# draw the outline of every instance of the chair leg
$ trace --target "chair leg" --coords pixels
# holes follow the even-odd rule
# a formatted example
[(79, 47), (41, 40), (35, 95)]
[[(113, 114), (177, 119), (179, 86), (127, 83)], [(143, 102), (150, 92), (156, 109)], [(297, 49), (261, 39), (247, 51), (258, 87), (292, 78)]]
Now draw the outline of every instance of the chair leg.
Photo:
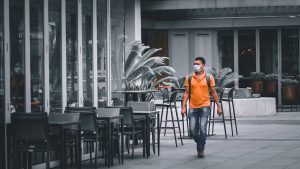
[[(165, 119), (165, 126), (164, 130), (165, 128), (164, 133), (164, 137), (166, 134), (166, 130), (168, 119), (168, 111), (169, 107), (167, 107), (167, 109)], [(170, 107), (170, 109), (171, 109), (171, 108)]]
[(229, 112), (230, 120), (229, 118), (231, 127), (231, 133), (233, 137), (233, 126), (232, 121), (233, 121), (231, 109), (230, 99), (228, 102)]
[(222, 114), (223, 123), (225, 136), (225, 139), (227, 139), (227, 134), (225, 120), (224, 115), (224, 111), (222, 101), (221, 102), (221, 108), (223, 113)]
[[(213, 113), (211, 114), (213, 114), (212, 127), (212, 135), (214, 135), (214, 128), (215, 120), (214, 122), (215, 118), (215, 104), (213, 104)], [(223, 111), (223, 110), (222, 109), (222, 111)]]
[(233, 113), (234, 119), (236, 132), (236, 135), (238, 135), (238, 131), (236, 119), (235, 109), (234, 105), (234, 101), (232, 99), (232, 103)]
[(151, 122), (152, 126), (152, 144), (154, 155), (156, 153), (155, 148), (155, 119), (152, 119), (152, 124)]
[(174, 103), (176, 116), (177, 120), (177, 123), (179, 131), (180, 138), (181, 142), (181, 145), (183, 145), (183, 143), (181, 131), (181, 127), (180, 126), (178, 113), (177, 108), (176, 102)]
[(95, 155), (95, 169), (97, 169), (97, 165), (98, 151), (98, 145), (97, 140), (98, 136), (96, 136), (95, 147), (95, 151), (94, 149)]
[(174, 120), (173, 113), (171, 105), (170, 108), (171, 114), (173, 129), (175, 142), (176, 148), (177, 146), (177, 141), (176, 132)]

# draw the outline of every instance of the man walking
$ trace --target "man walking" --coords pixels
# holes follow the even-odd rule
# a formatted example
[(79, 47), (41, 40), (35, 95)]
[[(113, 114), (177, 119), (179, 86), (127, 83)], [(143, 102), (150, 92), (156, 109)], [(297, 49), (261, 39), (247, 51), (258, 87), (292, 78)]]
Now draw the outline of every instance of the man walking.
[(186, 78), (185, 83), (185, 90), (182, 107), (182, 115), (183, 117), (187, 115), (186, 107), (186, 103), (189, 98), (189, 105), (190, 107), (188, 116), (190, 123), (189, 130), (190, 128), (190, 133), (194, 140), (197, 144), (197, 149), (198, 157), (201, 158), (205, 157), (204, 152), (206, 141), (206, 133), (208, 120), (208, 116), (210, 116), (210, 91), (217, 105), (217, 110), (219, 117), (222, 113), (222, 110), (219, 101), (215, 88), (215, 82), (213, 76), (208, 74), (204, 71), (205, 63), (205, 59), (202, 57), (197, 57), (194, 61), (194, 73)]

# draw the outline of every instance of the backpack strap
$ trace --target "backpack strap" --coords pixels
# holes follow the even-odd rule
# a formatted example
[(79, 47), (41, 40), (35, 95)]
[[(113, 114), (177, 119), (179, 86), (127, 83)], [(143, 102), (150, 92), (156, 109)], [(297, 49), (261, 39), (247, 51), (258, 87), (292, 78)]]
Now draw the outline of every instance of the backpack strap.
[(189, 103), (190, 103), (191, 89), (191, 85), (192, 75), (191, 73), (188, 77), (189, 91), (188, 95)]
[(211, 91), (210, 80), (210, 74), (209, 73), (205, 73), (206, 77), (207, 84), (208, 86), (209, 92), (211, 95)]

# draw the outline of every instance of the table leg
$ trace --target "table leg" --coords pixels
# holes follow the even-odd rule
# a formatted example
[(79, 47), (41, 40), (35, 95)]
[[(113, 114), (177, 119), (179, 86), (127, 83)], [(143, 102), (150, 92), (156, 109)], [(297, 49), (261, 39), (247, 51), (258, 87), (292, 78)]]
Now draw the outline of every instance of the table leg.
[(65, 135), (64, 131), (64, 127), (62, 125), (60, 128), (60, 132), (61, 136), (60, 134), (61, 144), (61, 162), (60, 160), (61, 164), (61, 168), (64, 169), (66, 168), (65, 163), (65, 145), (64, 147), (65, 143), (65, 140), (64, 135)]
[(150, 119), (148, 118), (150, 118), (148, 114), (146, 117), (146, 129), (147, 133), (146, 138), (146, 150), (147, 160), (150, 155)]
[(160, 125), (160, 120), (161, 120), (158, 112), (157, 114), (157, 135), (158, 149), (158, 157), (160, 154), (160, 126), (159, 123)]
[(122, 164), (124, 164), (124, 130), (123, 119), (121, 119), (121, 152)]

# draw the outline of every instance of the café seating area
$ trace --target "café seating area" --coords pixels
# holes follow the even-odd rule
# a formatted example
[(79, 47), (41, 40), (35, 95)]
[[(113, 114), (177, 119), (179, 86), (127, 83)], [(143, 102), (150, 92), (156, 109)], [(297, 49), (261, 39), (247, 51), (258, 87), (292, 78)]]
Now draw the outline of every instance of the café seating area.
[[(54, 111), (49, 113), (43, 112), (24, 112), (12, 113), (12, 121), (9, 127), (9, 137), (10, 167), (15, 169), (24, 168), (70, 168), (76, 168), (81, 169), (83, 163), (89, 163), (89, 167), (99, 168), (99, 164), (104, 165), (109, 168), (117, 164), (124, 165), (124, 153), (132, 158), (140, 156), (147, 158), (151, 155), (160, 155), (160, 130), (159, 126), (160, 122), (159, 112), (155, 108), (154, 102), (150, 101), (138, 101), (140, 102), (130, 101), (127, 106), (121, 105), (102, 108), (90, 107), (65, 107), (64, 112)], [(143, 152), (134, 152), (135, 148), (143, 146)]]

